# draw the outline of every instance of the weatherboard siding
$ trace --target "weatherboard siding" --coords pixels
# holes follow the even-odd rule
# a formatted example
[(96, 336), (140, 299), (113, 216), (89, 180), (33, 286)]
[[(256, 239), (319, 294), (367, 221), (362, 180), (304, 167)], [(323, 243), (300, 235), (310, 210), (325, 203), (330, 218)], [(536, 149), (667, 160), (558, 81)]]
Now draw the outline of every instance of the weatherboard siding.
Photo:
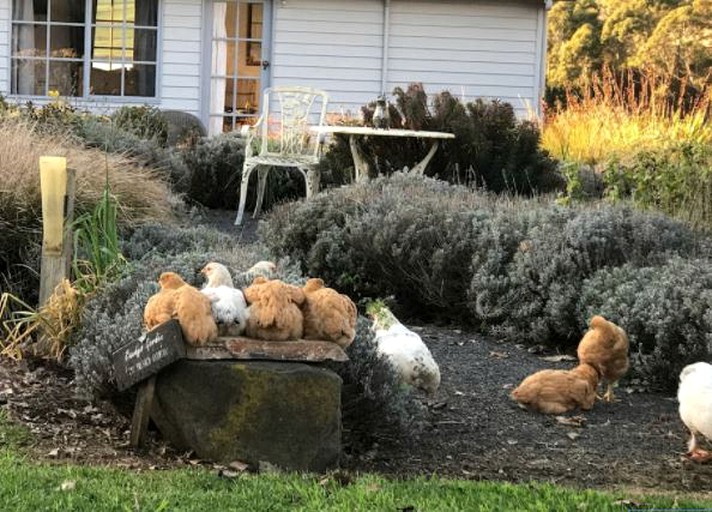
[(422, 82), (427, 92), (432, 93), (447, 89), (454, 95), (467, 101), (482, 97), (510, 102), (522, 117), (528, 115), (530, 109), (535, 109), (538, 104), (540, 57), (539, 13), (543, 11), (542, 6), (531, 4), (507, 2), (493, 3), (467, 2), (448, 0), (438, 2), (411, 0), (393, 0), (391, 4), (389, 48), (386, 83), (388, 90), (414, 82)]
[(283, 4), (279, 1), (274, 2), (274, 14), (271, 75), (272, 85), (301, 85), (327, 90), (330, 100), (329, 111), (358, 114), (361, 106), (375, 97), (381, 87), (382, 52), (383, 42), (383, 0), (371, 0), (335, 2), (326, 0), (289, 0)]

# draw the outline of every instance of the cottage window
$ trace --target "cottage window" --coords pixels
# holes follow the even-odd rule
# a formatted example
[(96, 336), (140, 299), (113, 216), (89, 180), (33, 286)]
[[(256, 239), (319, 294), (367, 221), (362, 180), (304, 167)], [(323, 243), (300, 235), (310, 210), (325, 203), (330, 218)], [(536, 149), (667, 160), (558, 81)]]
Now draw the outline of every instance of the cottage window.
[(157, 36), (158, 0), (13, 0), (11, 67), (12, 71), (11, 92), (18, 95), (47, 96), (52, 90), (64, 96), (88, 98), (94, 96), (156, 97)]

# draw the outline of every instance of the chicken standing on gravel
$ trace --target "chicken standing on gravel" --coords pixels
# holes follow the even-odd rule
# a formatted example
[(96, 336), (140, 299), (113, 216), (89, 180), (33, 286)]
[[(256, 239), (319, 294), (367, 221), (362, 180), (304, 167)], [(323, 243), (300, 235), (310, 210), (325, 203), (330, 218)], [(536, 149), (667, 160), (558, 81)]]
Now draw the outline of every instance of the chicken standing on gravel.
[(546, 414), (563, 414), (579, 407), (583, 410), (590, 410), (594, 405), (599, 377), (597, 370), (593, 366), (584, 363), (571, 370), (542, 370), (527, 377), (521, 383), (511, 394), (512, 398), (522, 406), (528, 409)]
[(581, 364), (589, 364), (597, 369), (602, 379), (606, 380), (607, 390), (603, 397), (605, 401), (610, 402), (614, 401), (613, 388), (619, 379), (624, 376), (629, 367), (628, 351), (629, 347), (629, 341), (624, 329), (598, 315), (592, 318), (589, 325), (590, 329), (585, 333), (577, 348), (577, 355)]
[(432, 395), (436, 392), (440, 384), (441, 377), (439, 368), (428, 348), (422, 340), (420, 336), (403, 325), (386, 306), (377, 301), (368, 306), (368, 313), (373, 321), (372, 329), (375, 333), (375, 340), (377, 344), (377, 352), (382, 356), (387, 358), (404, 383), (423, 390)]
[(209, 280), (200, 291), (211, 300), (212, 315), (217, 325), (220, 336), (238, 336), (244, 332), (249, 314), (249, 310), (243, 292), (235, 288), (229, 270), (222, 264), (215, 262), (210, 262), (200, 271)]
[(687, 366), (681, 371), (678, 391), (679, 411), (681, 419), (689, 430), (691, 435), (688, 445), (688, 457), (697, 462), (707, 462), (712, 460), (712, 454), (698, 447), (697, 435), (701, 435), (712, 441), (712, 365), (704, 362), (699, 362)]

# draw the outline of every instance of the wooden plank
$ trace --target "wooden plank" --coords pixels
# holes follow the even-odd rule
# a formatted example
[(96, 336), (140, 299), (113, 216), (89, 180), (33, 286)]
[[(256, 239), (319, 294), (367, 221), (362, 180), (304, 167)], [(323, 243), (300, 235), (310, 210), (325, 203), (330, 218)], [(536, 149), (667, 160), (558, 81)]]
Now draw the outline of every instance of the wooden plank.
[(156, 377), (153, 375), (140, 385), (137, 395), (133, 414), (130, 435), (130, 446), (134, 448), (142, 447), (145, 441), (147, 430), (153, 399), (155, 392), (155, 383)]
[(220, 360), (224, 359), (311, 362), (332, 361), (343, 362), (348, 361), (348, 356), (337, 344), (329, 341), (313, 340), (267, 341), (241, 337), (219, 338), (218, 342), (199, 347), (187, 347), (186, 354), (186, 359), (201, 360)]
[(66, 277), (65, 268), (66, 248), (63, 248), (67, 183), (67, 174), (66, 161), (65, 157), (40, 156), (39, 163), (42, 203), (43, 240), (42, 249), (39, 300), (39, 307), (44, 306), (58, 284)]
[(185, 357), (186, 352), (181, 329), (177, 320), (169, 320), (143, 335), (139, 340), (131, 342), (118, 349), (112, 353), (112, 360), (116, 385), (120, 391), (126, 389), (143, 380), (155, 374), (163, 368), (176, 361)]

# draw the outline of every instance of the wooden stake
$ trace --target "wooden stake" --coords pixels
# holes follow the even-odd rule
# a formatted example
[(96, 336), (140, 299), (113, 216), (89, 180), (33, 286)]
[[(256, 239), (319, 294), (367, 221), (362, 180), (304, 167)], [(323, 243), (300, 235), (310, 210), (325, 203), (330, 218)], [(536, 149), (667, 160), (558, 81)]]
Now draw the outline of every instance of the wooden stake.
[(153, 375), (140, 384), (137, 394), (132, 420), (130, 436), (130, 446), (134, 448), (139, 448), (144, 445), (147, 432), (148, 425), (155, 389), (156, 376)]
[[(75, 174), (66, 168), (66, 159), (62, 157), (41, 156), (39, 161), (42, 198), (43, 232), (43, 239), (40, 284), (40, 297), (39, 306), (44, 305), (53, 292), (55, 288), (68, 274), (67, 267), (67, 259), (71, 257), (71, 234), (66, 235), (64, 231), (65, 221), (71, 207), (73, 213), (74, 200), (73, 195), (75, 186), (74, 179)], [(72, 197), (68, 198), (68, 192), (72, 192)]]

